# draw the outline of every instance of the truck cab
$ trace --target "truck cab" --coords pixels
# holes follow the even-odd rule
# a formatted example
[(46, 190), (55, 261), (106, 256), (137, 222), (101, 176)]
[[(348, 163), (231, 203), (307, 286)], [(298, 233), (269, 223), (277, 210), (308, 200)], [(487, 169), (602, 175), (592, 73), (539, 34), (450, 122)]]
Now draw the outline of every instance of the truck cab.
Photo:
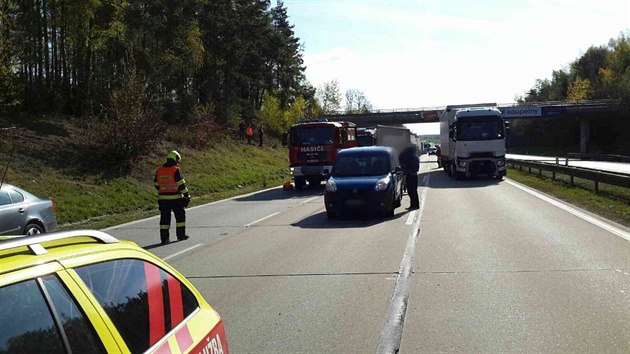
[(505, 146), (506, 128), (499, 110), (493, 106), (450, 106), (444, 111), (440, 120), (442, 164), (446, 172), (457, 179), (482, 175), (490, 176), (496, 179), (502, 179), (507, 173), (505, 158), (506, 150)]
[(356, 135), (356, 124), (349, 122), (329, 122), (324, 119), (313, 121), (302, 121), (290, 127), (287, 135), (283, 142), (289, 147), (289, 154), (290, 170), (296, 189), (302, 189), (308, 180), (310, 186), (320, 185), (322, 181), (328, 178), (338, 151), (347, 148), (358, 146)]

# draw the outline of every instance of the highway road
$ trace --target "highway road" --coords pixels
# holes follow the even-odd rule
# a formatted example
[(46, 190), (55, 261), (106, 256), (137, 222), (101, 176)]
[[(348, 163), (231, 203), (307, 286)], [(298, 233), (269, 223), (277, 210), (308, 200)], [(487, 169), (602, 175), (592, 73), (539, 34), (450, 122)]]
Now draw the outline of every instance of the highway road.
[(346, 217), (327, 220), (321, 190), (283, 192), (279, 187), (187, 210), (190, 240), (159, 246), (157, 217), (105, 230), (121, 239), (130, 239), (167, 260), (189, 278), (224, 318), (231, 353), (339, 352), (344, 353), (399, 352), (630, 352), (630, 230), (535, 192), (508, 179), (501, 182), (485, 179), (458, 181), (449, 178), (432, 161), (436, 157), (423, 155), (420, 177), (421, 210), (409, 212), (403, 209), (410, 204), (407, 196), (393, 218)]
[[(569, 159), (568, 161), (564, 158), (560, 157), (559, 160), (559, 165), (564, 165), (568, 163), (569, 166), (593, 169), (617, 173), (621, 173), (630, 175), (630, 163), (600, 161), (573, 160)], [(555, 164), (556, 158), (557, 157), (525, 155), (511, 154), (506, 154), (507, 159), (526, 160), (530, 160), (540, 162), (551, 163)]]

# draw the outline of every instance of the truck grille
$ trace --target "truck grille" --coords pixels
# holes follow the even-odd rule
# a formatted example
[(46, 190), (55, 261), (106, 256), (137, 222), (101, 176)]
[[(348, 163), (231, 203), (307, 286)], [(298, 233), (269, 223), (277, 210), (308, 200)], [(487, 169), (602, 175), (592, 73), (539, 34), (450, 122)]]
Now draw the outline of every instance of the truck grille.
[(470, 153), (470, 158), (489, 158), (494, 157), (493, 153), (491, 152), (472, 152), (474, 153)]
[(496, 167), (494, 162), (489, 160), (483, 160), (481, 161), (471, 161), (469, 166), (469, 170), (472, 175), (481, 175), (483, 174), (488, 175), (492, 175), (496, 172)]

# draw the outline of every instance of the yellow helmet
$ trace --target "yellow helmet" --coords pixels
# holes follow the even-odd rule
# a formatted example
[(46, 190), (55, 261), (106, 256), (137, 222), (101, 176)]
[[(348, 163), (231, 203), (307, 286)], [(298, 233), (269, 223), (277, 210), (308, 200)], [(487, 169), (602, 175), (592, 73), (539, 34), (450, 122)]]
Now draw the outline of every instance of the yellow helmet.
[(176, 162), (176, 163), (180, 163), (181, 159), (181, 155), (176, 151), (174, 150), (172, 150), (168, 152), (167, 156), (167, 160), (170, 159)]

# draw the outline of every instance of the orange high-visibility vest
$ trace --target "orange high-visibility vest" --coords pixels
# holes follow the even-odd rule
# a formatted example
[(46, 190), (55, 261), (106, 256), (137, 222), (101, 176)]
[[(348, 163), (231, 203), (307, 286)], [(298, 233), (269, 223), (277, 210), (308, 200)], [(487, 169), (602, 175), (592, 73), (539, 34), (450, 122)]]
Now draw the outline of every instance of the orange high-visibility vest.
[(174, 194), (178, 193), (178, 184), (175, 180), (175, 173), (179, 170), (179, 166), (162, 166), (157, 169), (156, 173), (156, 177), (157, 183), (159, 187), (158, 192), (160, 195), (165, 194)]
[(245, 131), (246, 135), (250, 137), (253, 136), (253, 128), (250, 126), (248, 126)]

